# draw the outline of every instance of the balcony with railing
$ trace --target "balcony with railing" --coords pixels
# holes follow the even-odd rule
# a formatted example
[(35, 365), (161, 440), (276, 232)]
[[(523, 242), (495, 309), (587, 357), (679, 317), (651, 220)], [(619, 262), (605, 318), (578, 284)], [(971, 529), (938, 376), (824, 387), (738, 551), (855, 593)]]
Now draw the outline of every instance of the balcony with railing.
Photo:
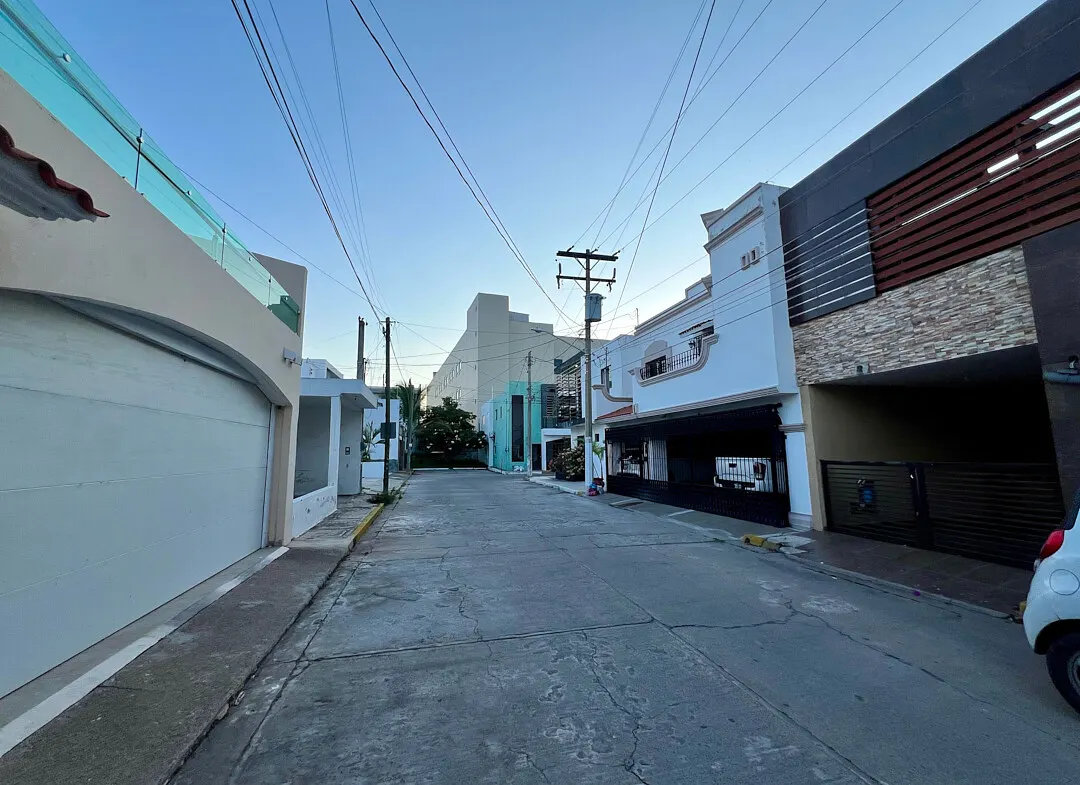
[(699, 360), (701, 356), (701, 347), (699, 343), (695, 343), (686, 351), (669, 356), (660, 357), (645, 363), (641, 369), (640, 376), (642, 380), (654, 378), (672, 372), (694, 366)]
[[(710, 320), (696, 325), (680, 333), (679, 339), (689, 338), (684, 344), (681, 340), (671, 345), (662, 340), (657, 344), (660, 351), (650, 350), (640, 367), (630, 370), (640, 385), (646, 386), (657, 383), (665, 378), (683, 375), (700, 369), (708, 360), (711, 348), (718, 340)], [(680, 351), (675, 351), (680, 345), (686, 347)]]
[(295, 333), (299, 324), (299, 308), (285, 290), (227, 227), (225, 222), (119, 102), (33, 3), (22, 0), (0, 0), (0, 68), (4, 71), (147, 200)]

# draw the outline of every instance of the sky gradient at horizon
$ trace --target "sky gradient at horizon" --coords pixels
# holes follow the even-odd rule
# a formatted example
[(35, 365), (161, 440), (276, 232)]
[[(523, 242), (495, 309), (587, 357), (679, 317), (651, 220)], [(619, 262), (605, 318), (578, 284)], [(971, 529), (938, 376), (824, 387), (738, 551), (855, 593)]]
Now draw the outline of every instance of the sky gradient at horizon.
[[(613, 336), (669, 305), (708, 270), (700, 214), (722, 208), (763, 179), (791, 186), (1039, 5), (1036, 0), (757, 0), (718, 0), (691, 95), (710, 61), (723, 64), (683, 117), (655, 203), (631, 276), (626, 279), (634, 244), (627, 245), (617, 266), (619, 283), (604, 306), (609, 320), (625, 285), (622, 309), (599, 333)], [(593, 247), (597, 229), (582, 233), (613, 196), (702, 0), (517, 3), (384, 0), (378, 8), (480, 182), (549, 295), (576, 322), (582, 310), (580, 292), (556, 289), (554, 252), (573, 243)], [(272, 101), (228, 0), (149, 4), (126, 0), (37, 0), (37, 4), (176, 164), (324, 271), (310, 271), (304, 356), (326, 358), (348, 374), (354, 369), (356, 316), (372, 316)], [(464, 327), (466, 310), (478, 290), (510, 295), (511, 307), (570, 334), (581, 329), (559, 316), (511, 255), (455, 173), (346, 0), (329, 0), (372, 265), (379, 299), (396, 321), (394, 382), (403, 376), (425, 384)], [(269, 29), (276, 10), (337, 178), (347, 187), (348, 173), (324, 0), (248, 0)], [(618, 230), (641, 197), (664, 145), (662, 141), (613, 207), (601, 251), (619, 250), (641, 230), (644, 207)], [(642, 155), (658, 142), (674, 120), (702, 27), (700, 21), (643, 146)], [(297, 256), (204, 191), (250, 249), (294, 261)], [(890, 10), (888, 16), (749, 143), (731, 153)], [(799, 159), (791, 160), (891, 77), (888, 85)], [(896, 72), (966, 11), (960, 22), (894, 79)], [(730, 159), (677, 206), (670, 207), (730, 154)], [(747, 90), (769, 59), (806, 22), (805, 26)], [(369, 327), (368, 353), (379, 348)]]

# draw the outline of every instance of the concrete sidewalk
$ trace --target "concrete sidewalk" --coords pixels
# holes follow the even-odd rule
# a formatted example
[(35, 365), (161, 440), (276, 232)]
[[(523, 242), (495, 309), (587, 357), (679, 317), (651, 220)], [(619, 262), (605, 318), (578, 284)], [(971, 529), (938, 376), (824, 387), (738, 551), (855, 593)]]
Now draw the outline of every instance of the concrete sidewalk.
[(534, 475), (526, 478), (531, 482), (563, 492), (574, 494), (580, 496), (586, 496), (584, 481), (579, 481), (557, 480), (553, 476), (543, 475)]
[[(797, 547), (783, 549), (787, 555), (824, 570), (849, 575), (860, 575), (914, 595), (929, 594), (1003, 615), (1017, 615), (1019, 602), (1025, 598), (1032, 571), (947, 554), (824, 531), (800, 531), (788, 528), (779, 528), (609, 493), (589, 499), (618, 508), (629, 509), (713, 532), (721, 539), (737, 540), (747, 534), (773, 539), (797, 538)], [(581, 483), (570, 483), (536, 475), (529, 480), (553, 489), (585, 496)]]
[(0, 759), (0, 782), (24, 785), (55, 785), (59, 783), (88, 783), (104, 785), (142, 785), (166, 782), (215, 723), (236, 706), (242, 707), (246, 684), (264, 659), (309, 603), (381, 510), (361, 497), (340, 501), (340, 510), (290, 544), (287, 552), (201, 610)]

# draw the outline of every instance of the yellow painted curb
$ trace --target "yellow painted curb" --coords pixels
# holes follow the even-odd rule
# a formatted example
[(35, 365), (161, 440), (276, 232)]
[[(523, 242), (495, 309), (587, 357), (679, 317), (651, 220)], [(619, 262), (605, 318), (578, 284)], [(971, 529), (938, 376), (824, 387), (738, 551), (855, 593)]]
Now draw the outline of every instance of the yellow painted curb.
[(779, 544), (759, 535), (750, 534), (746, 534), (741, 537), (742, 544), (756, 546), (771, 551), (779, 551), (781, 546)]
[(354, 544), (371, 526), (375, 520), (385, 507), (385, 504), (378, 504), (365, 517), (363, 521), (354, 528), (351, 537), (351, 543)]

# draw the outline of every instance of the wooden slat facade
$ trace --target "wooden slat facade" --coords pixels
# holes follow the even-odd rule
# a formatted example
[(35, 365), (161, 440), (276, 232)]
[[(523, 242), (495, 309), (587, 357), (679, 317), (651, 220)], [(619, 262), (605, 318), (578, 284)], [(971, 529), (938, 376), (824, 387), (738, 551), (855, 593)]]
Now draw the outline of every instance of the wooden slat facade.
[(1080, 78), (985, 130), (870, 197), (867, 202), (874, 280), (878, 292), (886, 291), (1001, 250), (1042, 233), (1080, 219)]

